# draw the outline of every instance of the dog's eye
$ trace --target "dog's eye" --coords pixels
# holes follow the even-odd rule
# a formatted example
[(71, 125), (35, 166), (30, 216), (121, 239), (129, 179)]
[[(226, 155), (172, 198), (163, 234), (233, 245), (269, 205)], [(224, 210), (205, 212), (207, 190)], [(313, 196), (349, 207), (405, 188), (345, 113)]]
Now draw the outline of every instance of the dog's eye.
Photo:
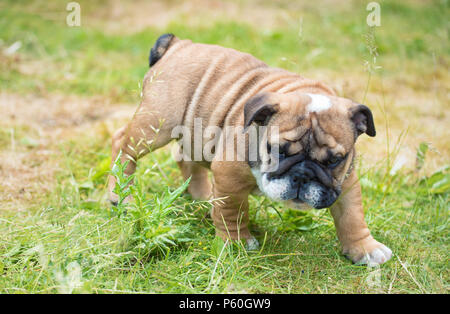
[(332, 169), (338, 166), (345, 158), (344, 156), (340, 155), (335, 155), (337, 156), (333, 156), (327, 160), (327, 167), (332, 168)]
[(288, 155), (289, 148), (290, 144), (289, 143), (285, 143), (285, 144), (279, 146), (279, 152), (281, 156), (281, 154), (284, 155)]

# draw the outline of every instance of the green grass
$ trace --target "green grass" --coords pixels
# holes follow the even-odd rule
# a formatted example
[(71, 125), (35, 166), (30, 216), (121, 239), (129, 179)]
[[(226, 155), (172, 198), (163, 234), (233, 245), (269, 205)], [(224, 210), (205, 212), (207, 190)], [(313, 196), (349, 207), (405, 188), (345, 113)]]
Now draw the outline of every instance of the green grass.
[[(263, 246), (259, 252), (247, 252), (238, 244), (225, 247), (214, 235), (214, 228), (207, 214), (211, 207), (210, 203), (193, 201), (187, 193), (171, 197), (184, 183), (168, 149), (157, 151), (141, 161), (136, 175), (141, 198), (146, 203), (120, 216), (106, 201), (105, 183), (110, 160), (109, 138), (103, 134), (80, 131), (50, 144), (50, 148), (58, 152), (49, 157), (58, 167), (53, 190), (29, 201), (26, 210), (0, 210), (0, 293), (55, 293), (59, 292), (116, 293), (124, 292), (207, 293), (448, 293), (448, 263), (449, 239), (448, 213), (449, 168), (425, 176), (422, 172), (401, 170), (391, 174), (394, 158), (401, 143), (391, 144), (389, 158), (368, 170), (362, 166), (360, 172), (367, 222), (375, 238), (390, 247), (394, 253), (393, 259), (379, 269), (354, 266), (341, 255), (332, 219), (327, 210), (307, 212), (292, 211), (262, 197), (250, 197), (251, 230)], [(207, 26), (186, 27), (181, 19), (172, 23), (165, 30), (148, 28), (133, 34), (109, 34), (88, 25), (80, 28), (67, 28), (63, 19), (48, 19), (45, 14), (33, 13), (39, 7), (36, 1), (28, 1), (29, 6), (8, 0), (0, 9), (0, 37), (3, 49), (20, 40), (23, 45), (15, 56), (0, 55), (0, 88), (2, 92), (12, 93), (77, 95), (81, 97), (99, 95), (113, 102), (138, 103), (139, 85), (146, 71), (149, 48), (160, 33), (169, 31), (194, 41), (219, 44), (251, 53), (272, 65), (303, 73), (323, 69), (340, 74), (355, 71), (365, 83), (369, 76), (364, 71), (364, 61), (370, 58), (364, 38), (369, 31), (365, 23), (365, 6), (356, 6), (351, 11), (331, 9), (319, 16), (315, 10), (305, 10), (303, 37), (298, 37), (298, 27), (293, 25), (264, 32), (244, 23), (222, 20)], [(382, 2), (382, 27), (376, 30), (376, 40), (383, 77), (430, 77), (434, 72), (432, 53), (442, 58), (444, 64), (449, 62), (448, 27), (448, 5), (446, 1), (437, 1), (427, 5), (407, 5), (400, 2)], [(0, 132), (0, 150), (10, 149), (10, 131), (2, 128)], [(168, 233), (169, 242), (152, 241), (159, 232)], [(87, 13), (95, 12), (96, 5), (80, 0)], [(26, 137), (29, 130), (24, 126), (16, 126), (18, 136)], [(381, 275), (379, 285), (370, 285), (371, 280), (378, 271)], [(158, 213), (157, 208), (165, 213), (161, 221), (148, 219)], [(27, 151), (27, 145), (18, 141), (15, 146), (18, 151)], [(27, 75), (22, 67), (32, 67), (35, 61), (39, 65)], [(62, 11), (57, 2), (50, 2), (49, 8)], [(314, 48), (320, 49), (317, 54), (310, 54)]]
[[(67, 148), (67, 157), (74, 165), (83, 164), (83, 169), (76, 169), (69, 165), (60, 175), (60, 184), (46, 202), (29, 211), (4, 214), (0, 221), (1, 242), (0, 287), (3, 293), (38, 292), (43, 293), (72, 291), (77, 292), (158, 292), (178, 293), (221, 292), (304, 293), (316, 292), (349, 293), (391, 292), (396, 293), (446, 292), (448, 275), (448, 194), (435, 193), (413, 174), (385, 175), (386, 168), (374, 169), (361, 175), (367, 221), (375, 237), (390, 246), (395, 253), (394, 259), (381, 267), (381, 281), (379, 286), (369, 286), (367, 279), (374, 270), (354, 265), (340, 255), (333, 222), (327, 210), (305, 213), (284, 209), (278, 204), (259, 197), (251, 197), (251, 229), (263, 245), (259, 252), (247, 252), (239, 245), (227, 247), (222, 251), (222, 242), (214, 237), (214, 227), (206, 216), (211, 204), (192, 201), (189, 195), (184, 194), (173, 200), (168, 197), (167, 191), (183, 185), (175, 165), (166, 150), (155, 153), (140, 165), (137, 175), (145, 199), (152, 204), (169, 200), (167, 209), (173, 211), (154, 227), (171, 220), (168, 230), (183, 229), (172, 238), (174, 243), (154, 251), (143, 245), (152, 236), (136, 231), (136, 223), (143, 218), (127, 212), (126, 218), (117, 216), (104, 200), (104, 175), (103, 161), (109, 148), (99, 144), (96, 153), (91, 153), (87, 162), (72, 148)], [(147, 171), (155, 162), (159, 163), (169, 181), (166, 185), (158, 170)], [(150, 207), (149, 212), (157, 211), (156, 207)]]
[[(46, 91), (87, 95), (98, 94), (107, 95), (118, 101), (136, 101), (139, 89), (138, 85), (148, 68), (148, 54), (152, 44), (162, 32), (172, 32), (181, 38), (188, 38), (194, 41), (233, 47), (252, 54), (273, 66), (277, 66), (304, 73), (311, 69), (326, 68), (338, 72), (351, 68), (363, 72), (363, 60), (370, 58), (363, 37), (369, 30), (364, 21), (367, 13), (364, 6), (358, 6), (359, 10), (334, 13), (331, 9), (326, 15), (318, 16), (311, 11), (300, 12), (304, 17), (302, 36), (298, 36), (300, 24), (261, 32), (249, 25), (231, 21), (218, 21), (209, 26), (186, 27), (182, 20), (171, 23), (165, 30), (148, 28), (141, 32), (125, 35), (106, 34), (101, 30), (87, 26), (70, 28), (65, 25), (65, 12), (59, 7), (52, 9), (60, 14), (60, 19), (47, 19), (45, 14), (37, 14), (23, 9), (23, 5), (14, 2), (0, 11), (0, 37), (6, 47), (19, 40), (23, 46), (19, 53), (23, 63), (35, 60), (43, 62), (43, 68), (32, 75), (24, 75), (13, 65), (3, 62), (0, 74), (1, 88), (19, 92), (38, 92), (45, 86)], [(387, 73), (409, 72), (411, 67), (419, 67), (425, 73), (433, 70), (431, 53), (448, 57), (447, 34), (442, 27), (447, 21), (448, 6), (438, 1), (432, 5), (413, 9), (401, 4), (383, 4), (383, 26), (377, 30), (377, 44), (381, 62), (390, 66), (384, 68)], [(86, 2), (80, 1), (82, 7), (88, 6)], [(46, 11), (42, 7), (39, 12)], [(316, 48), (316, 53), (310, 52)]]

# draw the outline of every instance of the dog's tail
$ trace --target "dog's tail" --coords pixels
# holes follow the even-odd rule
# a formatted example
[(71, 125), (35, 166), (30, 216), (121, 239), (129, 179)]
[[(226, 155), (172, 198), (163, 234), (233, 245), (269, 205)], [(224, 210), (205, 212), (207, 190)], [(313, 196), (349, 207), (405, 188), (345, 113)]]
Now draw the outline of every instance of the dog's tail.
[(172, 41), (175, 37), (173, 34), (169, 33), (168, 34), (164, 34), (159, 37), (152, 48), (150, 52), (149, 61), (149, 65), (150, 67), (154, 65), (157, 61), (161, 59), (164, 54), (168, 49)]

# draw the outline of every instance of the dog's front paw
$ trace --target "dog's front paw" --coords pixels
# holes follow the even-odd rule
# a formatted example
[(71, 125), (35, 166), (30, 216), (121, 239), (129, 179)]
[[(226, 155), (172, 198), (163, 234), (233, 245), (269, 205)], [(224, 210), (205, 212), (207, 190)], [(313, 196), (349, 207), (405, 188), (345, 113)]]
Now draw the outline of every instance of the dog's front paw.
[(117, 206), (119, 201), (119, 197), (114, 193), (110, 192), (108, 198), (109, 202), (114, 206)]
[[(119, 197), (114, 193), (110, 193), (108, 198), (110, 203), (114, 206), (117, 206), (119, 202)], [(131, 202), (133, 199), (131, 195), (129, 195), (123, 200), (122, 204), (126, 204)]]
[(350, 249), (344, 250), (344, 254), (350, 259), (357, 265), (363, 265), (374, 266), (382, 264), (388, 261), (392, 256), (392, 251), (386, 246), (374, 240), (373, 240), (363, 246), (356, 246)]
[(387, 261), (392, 257), (392, 252), (389, 248), (382, 244), (381, 243), (381, 247), (375, 248), (372, 252), (368, 253), (367, 253), (359, 260), (354, 263), (357, 265), (363, 265), (374, 266), (379, 265), (386, 262)]

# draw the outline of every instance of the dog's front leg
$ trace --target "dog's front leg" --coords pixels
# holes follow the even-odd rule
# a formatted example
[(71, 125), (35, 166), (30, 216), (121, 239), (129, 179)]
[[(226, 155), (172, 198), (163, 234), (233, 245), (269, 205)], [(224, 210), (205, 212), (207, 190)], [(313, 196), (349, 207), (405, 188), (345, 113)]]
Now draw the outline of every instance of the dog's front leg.
[(211, 165), (211, 169), (213, 173), (213, 186), (214, 202), (211, 214), (216, 230), (216, 235), (220, 236), (223, 240), (229, 239), (234, 240), (245, 240), (247, 245), (247, 249), (253, 250), (258, 248), (258, 242), (251, 234), (248, 228), (249, 219), (248, 214), (248, 196), (250, 192), (254, 187), (254, 180), (248, 166), (245, 162), (213, 161)]
[(361, 189), (358, 179), (354, 170), (353, 170), (348, 178), (344, 182), (342, 189), (342, 195), (338, 200), (331, 208), (331, 213), (334, 219), (338, 237), (342, 246), (343, 253), (355, 263), (360, 264), (376, 265), (384, 263), (391, 258), (392, 254), (391, 250), (387, 247), (374, 239), (371, 234), (364, 219), (364, 215), (362, 203)]

